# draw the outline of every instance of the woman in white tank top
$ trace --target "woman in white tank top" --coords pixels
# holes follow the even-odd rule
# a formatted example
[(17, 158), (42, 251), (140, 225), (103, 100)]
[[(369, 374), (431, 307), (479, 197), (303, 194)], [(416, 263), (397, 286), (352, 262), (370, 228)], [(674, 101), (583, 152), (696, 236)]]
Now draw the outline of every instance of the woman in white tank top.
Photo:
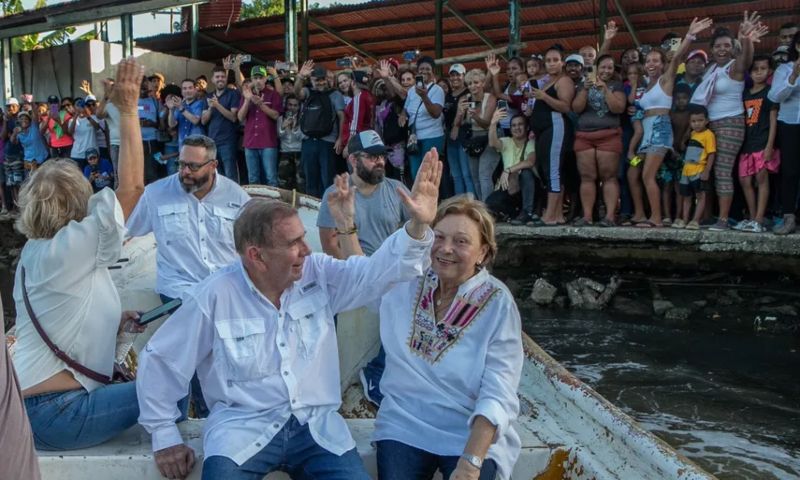
[[(663, 227), (661, 212), (661, 198), (660, 189), (656, 179), (657, 173), (666, 153), (672, 149), (673, 139), (671, 123), (669, 115), (672, 102), (672, 96), (677, 68), (688, 51), (697, 34), (710, 27), (713, 22), (708, 18), (701, 20), (694, 18), (686, 35), (671, 61), (667, 64), (665, 54), (660, 50), (656, 49), (647, 54), (645, 61), (645, 69), (648, 82), (647, 90), (639, 102), (644, 110), (645, 116), (643, 123), (644, 132), (637, 153), (644, 158), (643, 167), (631, 167), (628, 171), (628, 180), (635, 211), (633, 219), (637, 227)], [(651, 211), (650, 217), (645, 219), (642, 192), (642, 182), (645, 188)]]
[[(709, 128), (715, 134), (717, 147), (716, 158), (713, 166), (715, 187), (718, 199), (719, 213), (718, 220), (709, 230), (724, 231), (730, 228), (728, 221), (734, 191), (732, 175), (735, 160), (744, 141), (745, 131), (744, 109), (742, 99), (745, 84), (744, 80), (745, 72), (752, 63), (754, 50), (753, 43), (767, 33), (768, 29), (758, 21), (759, 17), (756, 13), (750, 14), (745, 11), (743, 21), (740, 25), (738, 35), (739, 47), (738, 49), (732, 33), (726, 28), (716, 28), (711, 41), (712, 65), (706, 73), (704, 80), (698, 88), (699, 93), (692, 97), (693, 104), (706, 102), (710, 121)], [(706, 83), (708, 87), (702, 90), (702, 83)], [(705, 98), (700, 98), (700, 94), (705, 94)]]

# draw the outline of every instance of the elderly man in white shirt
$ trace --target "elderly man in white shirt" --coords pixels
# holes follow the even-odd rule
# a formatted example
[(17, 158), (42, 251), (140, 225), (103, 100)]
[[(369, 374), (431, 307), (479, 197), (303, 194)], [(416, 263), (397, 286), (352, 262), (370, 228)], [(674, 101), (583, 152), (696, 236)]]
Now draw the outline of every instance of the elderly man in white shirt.
[[(342, 261), (323, 254), (312, 254), (304, 239), (305, 231), (296, 211), (281, 202), (258, 199), (247, 204), (235, 224), (236, 248), (241, 260), (217, 272), (186, 293), (183, 305), (144, 347), (137, 379), (141, 424), (151, 433), (156, 462), (162, 474), (169, 478), (184, 478), (194, 466), (194, 452), (184, 444), (174, 421), (180, 415), (174, 404), (182, 397), (195, 368), (211, 409), (204, 431), (204, 479), (253, 479), (282, 467), (298, 478), (369, 480), (345, 422), (338, 412), (341, 402), (334, 314), (372, 303), (397, 283), (419, 277), (427, 267), (433, 236), (429, 226), (435, 215), (442, 167), (435, 150), (427, 155), (411, 193), (399, 192), (412, 219), (391, 237), (370, 257), (355, 256)], [(357, 245), (353, 191), (329, 196), (329, 204), (343, 242)]]
[(156, 292), (160, 294), (164, 302), (180, 297), (186, 289), (237, 259), (233, 238), (233, 223), (240, 209), (250, 198), (240, 186), (228, 178), (217, 174), (216, 146), (211, 138), (201, 135), (192, 135), (185, 138), (180, 154), (177, 173), (148, 185), (126, 224), (130, 236), (141, 236), (154, 232), (157, 243), (157, 273)]

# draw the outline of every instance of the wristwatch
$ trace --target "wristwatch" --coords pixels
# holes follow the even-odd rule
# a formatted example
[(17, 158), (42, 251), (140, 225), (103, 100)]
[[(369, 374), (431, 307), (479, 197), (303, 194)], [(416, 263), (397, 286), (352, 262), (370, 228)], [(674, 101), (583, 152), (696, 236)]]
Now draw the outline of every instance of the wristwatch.
[(461, 458), (465, 460), (471, 465), (477, 469), (480, 470), (482, 467), (483, 460), (479, 457), (475, 455), (468, 454), (464, 453), (466, 454), (462, 454)]

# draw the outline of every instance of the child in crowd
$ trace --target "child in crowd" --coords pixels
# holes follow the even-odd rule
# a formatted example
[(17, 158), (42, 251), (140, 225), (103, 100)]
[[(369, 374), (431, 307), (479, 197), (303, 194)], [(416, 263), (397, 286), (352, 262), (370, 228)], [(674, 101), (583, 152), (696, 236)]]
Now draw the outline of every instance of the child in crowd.
[(87, 164), (84, 168), (84, 175), (90, 182), (95, 193), (106, 187), (111, 187), (114, 180), (114, 173), (112, 163), (105, 159), (100, 159), (99, 152), (96, 148), (91, 148), (86, 150), (86, 156)]
[[(690, 133), (689, 122), (689, 112), (688, 108), (691, 95), (691, 88), (685, 84), (675, 85), (673, 93), (673, 107), (670, 115), (672, 126), (674, 143), (672, 152), (668, 152), (658, 174), (658, 178), (662, 186), (662, 212), (664, 212), (664, 223), (669, 225), (671, 218), (677, 219), (682, 218), (682, 207), (683, 203), (680, 199), (678, 186), (682, 173), (684, 148), (687, 138)], [(673, 203), (675, 199), (675, 216), (671, 216)]]
[[(706, 197), (705, 192), (709, 191), (708, 178), (713, 167), (716, 151), (716, 139), (714, 133), (708, 129), (708, 113), (705, 107), (694, 105), (690, 105), (690, 121), (691, 134), (685, 149), (684, 164), (679, 188), (683, 204), (682, 218), (674, 222), (672, 228), (700, 229), (699, 222), (705, 209)], [(696, 199), (695, 211), (692, 220), (688, 222), (693, 200)]]
[(298, 121), (300, 106), (299, 99), (293, 94), (287, 94), (285, 100), (285, 111), (278, 121), (278, 131), (280, 143), (279, 181), (282, 188), (304, 190), (304, 180), (302, 176), (302, 168), (300, 164), (300, 156), (302, 141), (304, 137)]
[[(760, 233), (765, 231), (764, 218), (769, 196), (769, 173), (778, 173), (780, 164), (780, 152), (774, 148), (777, 130), (777, 121), (778, 105), (771, 102), (767, 97), (770, 88), (767, 84), (767, 79), (773, 74), (772, 58), (767, 55), (756, 55), (750, 67), (750, 75), (754, 85), (743, 93), (746, 119), (745, 139), (739, 158), (739, 177), (747, 205), (749, 218), (738, 223), (734, 228), (743, 231)], [(753, 186), (754, 180), (757, 187), (757, 194)]]

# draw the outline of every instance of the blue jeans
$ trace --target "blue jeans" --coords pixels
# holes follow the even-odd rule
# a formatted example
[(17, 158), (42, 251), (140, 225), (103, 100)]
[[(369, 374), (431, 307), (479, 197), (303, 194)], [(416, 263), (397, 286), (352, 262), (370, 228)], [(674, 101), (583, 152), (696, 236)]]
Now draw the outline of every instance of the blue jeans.
[(475, 196), (475, 191), (469, 168), (469, 157), (461, 146), (460, 142), (448, 139), (447, 144), (447, 158), (454, 184), (454, 189), (455, 195), (469, 193)]
[[(248, 172), (248, 184), (265, 184), (271, 186), (278, 186), (278, 148), (273, 148), (255, 149), (245, 148), (245, 156)], [(266, 175), (266, 183), (264, 183), (264, 175)]]
[(383, 396), (379, 387), (381, 379), (385, 369), (385, 351), (381, 343), (378, 354), (364, 367), (364, 376), (368, 383), (373, 388), (369, 388), (369, 395), (372, 400), (380, 406)]
[(310, 433), (308, 425), (301, 426), (293, 415), (267, 446), (240, 466), (227, 457), (219, 456), (211, 456), (206, 458), (203, 464), (202, 480), (261, 480), (266, 474), (277, 470), (286, 471), (295, 480), (371, 480), (355, 447), (339, 457), (316, 444)]
[(301, 152), (301, 162), (305, 177), (306, 185), (306, 193), (317, 198), (321, 198), (324, 192), (333, 182), (335, 171), (335, 160), (334, 143), (314, 138), (307, 138), (302, 141)]
[[(139, 412), (135, 382), (104, 385), (89, 393), (84, 388), (65, 392), (48, 393), (25, 398), (25, 405), (33, 432), (36, 449), (55, 451), (79, 449), (91, 447), (110, 440), (137, 423)], [(179, 402), (181, 417), (178, 421), (185, 419), (188, 403), (188, 397)]]
[(409, 155), (409, 157), (411, 168), (411, 179), (414, 180), (423, 160), (425, 154), (430, 150), (435, 147), (440, 155), (444, 151), (445, 137), (443, 136), (432, 138), (419, 140), (419, 147), (420, 145), (419, 153), (413, 155)]
[[(443, 479), (449, 479), (457, 464), (460, 456), (441, 456), (392, 440), (381, 440), (377, 442), (377, 463), (379, 480), (431, 480), (438, 469), (441, 473)], [(487, 458), (482, 465), (479, 480), (493, 480), (496, 475), (497, 467), (495, 461)]]
[[(217, 143), (218, 172), (237, 183), (240, 183), (237, 161), (238, 151), (236, 142), (230, 142), (226, 143)], [(248, 169), (250, 168), (248, 164)]]

